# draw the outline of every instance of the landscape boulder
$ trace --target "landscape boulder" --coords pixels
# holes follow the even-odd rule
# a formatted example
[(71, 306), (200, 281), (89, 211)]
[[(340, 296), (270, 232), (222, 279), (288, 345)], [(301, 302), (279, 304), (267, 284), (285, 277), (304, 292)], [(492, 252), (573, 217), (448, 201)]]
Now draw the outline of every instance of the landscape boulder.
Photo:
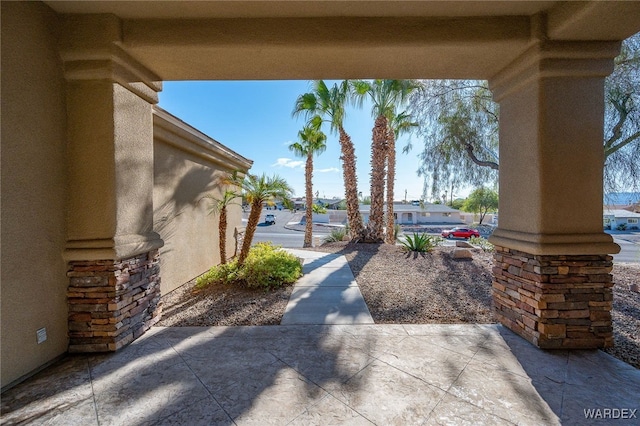
[(469, 243), (465, 241), (456, 241), (456, 247), (463, 248), (474, 248), (474, 246)]
[(468, 248), (462, 248), (456, 247), (453, 251), (451, 256), (455, 259), (472, 259), (473, 257), (472, 251)]

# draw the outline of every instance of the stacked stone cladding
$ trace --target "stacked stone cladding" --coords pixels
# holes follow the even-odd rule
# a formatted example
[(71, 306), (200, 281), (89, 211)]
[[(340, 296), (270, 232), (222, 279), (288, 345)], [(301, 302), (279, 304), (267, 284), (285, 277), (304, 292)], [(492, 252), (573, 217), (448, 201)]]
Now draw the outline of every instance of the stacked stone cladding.
[(122, 260), (77, 261), (69, 263), (68, 275), (70, 282), (67, 293), (69, 310), (68, 318), (69, 334), (69, 352), (97, 352), (116, 351), (140, 336), (159, 320), (161, 315), (159, 263), (159, 251), (153, 251)]
[(613, 346), (611, 311), (612, 307), (612, 257), (607, 255), (535, 255), (497, 246), (494, 256), (493, 304), (497, 318), (504, 325), (539, 347), (551, 349), (599, 348)]

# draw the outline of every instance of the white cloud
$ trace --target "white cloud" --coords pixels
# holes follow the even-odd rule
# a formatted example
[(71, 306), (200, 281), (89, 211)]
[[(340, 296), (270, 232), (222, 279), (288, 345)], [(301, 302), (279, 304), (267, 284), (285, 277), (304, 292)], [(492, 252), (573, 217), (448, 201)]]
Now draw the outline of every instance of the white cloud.
[(315, 170), (320, 173), (339, 172), (340, 170), (340, 169), (333, 167), (329, 167), (331, 168), (329, 168)]
[(295, 160), (288, 158), (278, 158), (276, 162), (277, 163), (272, 164), (271, 167), (279, 167), (296, 168), (300, 168), (304, 167), (304, 163), (303, 161)]

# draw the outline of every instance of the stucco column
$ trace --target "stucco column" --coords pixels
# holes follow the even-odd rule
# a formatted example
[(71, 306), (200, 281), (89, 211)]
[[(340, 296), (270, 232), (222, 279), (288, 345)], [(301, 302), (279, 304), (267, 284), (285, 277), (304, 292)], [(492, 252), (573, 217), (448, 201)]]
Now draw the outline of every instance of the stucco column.
[(92, 351), (115, 350), (142, 334), (159, 315), (159, 266), (158, 249), (164, 243), (153, 229), (153, 126), (152, 105), (158, 102), (157, 93), (162, 89), (158, 77), (138, 63), (119, 47), (122, 30), (120, 21), (112, 15), (72, 16), (64, 18), (60, 50), (67, 83), (68, 155), (69, 195), (67, 216), (68, 236), (65, 257), (69, 264), (70, 285), (68, 290), (70, 351)]
[(490, 241), (497, 246), (494, 273), (494, 306), (501, 322), (541, 347), (599, 347), (611, 345), (611, 254), (620, 251), (611, 236), (603, 232), (603, 163), (604, 77), (613, 70), (613, 59), (619, 51), (618, 42), (560, 42), (543, 40), (535, 43), (525, 53), (489, 81), (500, 108), (500, 222)]
[(61, 48), (67, 82), (68, 162), (70, 189), (68, 220), (68, 240), (66, 258), (76, 260), (89, 260), (127, 257), (161, 247), (162, 242), (158, 234), (153, 231), (152, 193), (153, 189), (153, 126), (152, 105), (158, 102), (157, 92), (161, 90), (160, 79), (133, 59), (118, 46), (121, 29), (121, 22), (112, 15), (66, 17), (63, 28), (64, 35)]

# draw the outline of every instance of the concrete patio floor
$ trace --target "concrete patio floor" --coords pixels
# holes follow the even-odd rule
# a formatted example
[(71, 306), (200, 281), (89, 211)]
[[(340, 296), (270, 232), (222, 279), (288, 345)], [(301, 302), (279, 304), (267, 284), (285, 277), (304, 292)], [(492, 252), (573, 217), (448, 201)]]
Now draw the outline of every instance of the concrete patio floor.
[[(252, 327), (156, 328), (118, 353), (70, 356), (3, 394), (1, 424), (110, 425), (171, 424), (200, 425), (296, 425), (365, 424), (387, 425), (442, 424), (538, 425), (557, 424), (640, 424), (640, 371), (600, 351), (544, 351), (536, 348), (500, 325), (297, 325)], [(585, 410), (625, 410), (609, 412), (609, 416), (624, 414), (631, 419), (585, 419)]]

